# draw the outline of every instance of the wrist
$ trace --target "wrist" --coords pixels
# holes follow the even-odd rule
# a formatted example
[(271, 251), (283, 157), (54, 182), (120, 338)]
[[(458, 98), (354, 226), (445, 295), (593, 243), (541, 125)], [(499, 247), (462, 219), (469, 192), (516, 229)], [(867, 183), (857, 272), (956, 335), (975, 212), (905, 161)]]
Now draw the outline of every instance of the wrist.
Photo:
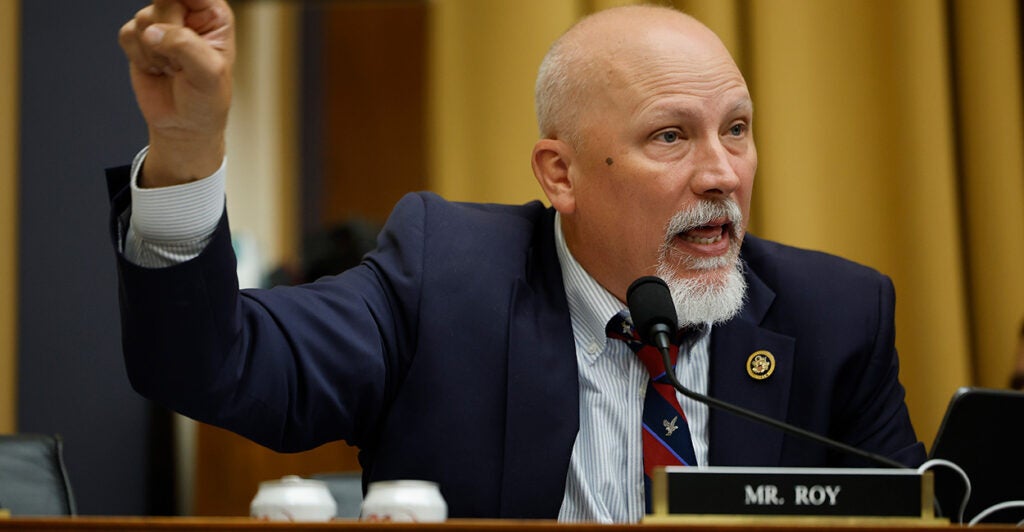
[(149, 149), (138, 180), (138, 186), (142, 188), (155, 188), (182, 184), (205, 178), (213, 174), (221, 166), (226, 152), (223, 134), (211, 138), (179, 140), (155, 135), (151, 131)]

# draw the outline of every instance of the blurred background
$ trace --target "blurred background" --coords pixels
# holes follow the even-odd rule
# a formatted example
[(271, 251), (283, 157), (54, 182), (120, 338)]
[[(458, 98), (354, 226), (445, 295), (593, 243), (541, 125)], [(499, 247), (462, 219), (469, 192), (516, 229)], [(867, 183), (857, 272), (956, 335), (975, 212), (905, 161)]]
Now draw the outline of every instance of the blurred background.
[[(872, 266), (893, 278), (897, 293), (897, 341), (911, 414), (920, 438), (930, 445), (952, 392), (961, 385), (1008, 386), (1024, 310), (1024, 186), (1021, 0), (679, 0), (671, 3), (703, 20), (722, 37), (747, 77), (756, 106), (754, 131), (761, 161), (752, 207), (752, 232), (790, 244), (832, 252)], [(453, 200), (520, 202), (542, 197), (530, 170), (530, 151), (537, 137), (532, 98), (535, 71), (549, 44), (581, 15), (625, 2), (592, 0), (235, 0), (238, 36), (235, 99), (230, 122), (228, 204), (240, 256), (240, 277), (246, 286), (296, 282), (345, 267), (362, 252), (396, 200), (409, 190), (431, 189)], [(107, 233), (105, 167), (127, 164), (146, 141), (145, 128), (134, 102), (116, 32), (145, 2), (141, 0), (0, 0), (0, 433), (37, 432), (63, 434), (68, 468), (81, 514), (245, 514), (258, 482), (292, 473), (358, 470), (353, 451), (338, 443), (297, 455), (277, 455), (219, 430), (182, 420), (133, 394), (120, 355), (115, 267)]]

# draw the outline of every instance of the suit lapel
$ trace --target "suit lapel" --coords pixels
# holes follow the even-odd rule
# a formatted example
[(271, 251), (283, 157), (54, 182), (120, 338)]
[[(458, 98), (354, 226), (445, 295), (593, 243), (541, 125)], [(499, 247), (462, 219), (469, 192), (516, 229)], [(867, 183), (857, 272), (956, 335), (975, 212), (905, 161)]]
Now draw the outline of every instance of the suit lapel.
[(517, 281), (510, 306), (505, 452), (499, 516), (509, 518), (556, 518), (564, 495), (567, 471), (579, 424), (578, 373), (570, 318), (553, 240), (553, 214), (549, 210), (538, 224), (525, 278)]
[[(779, 420), (786, 420), (793, 367), (794, 338), (776, 333), (760, 326), (776, 295), (750, 269), (746, 272), (748, 301), (740, 315), (724, 325), (715, 327), (711, 337), (709, 395)], [(747, 420), (730, 413), (712, 409), (709, 418), (709, 464), (717, 465), (777, 466), (781, 455), (783, 433), (776, 429)], [(746, 370), (748, 358), (757, 350), (770, 352), (775, 362), (774, 373), (761, 381), (751, 377)]]

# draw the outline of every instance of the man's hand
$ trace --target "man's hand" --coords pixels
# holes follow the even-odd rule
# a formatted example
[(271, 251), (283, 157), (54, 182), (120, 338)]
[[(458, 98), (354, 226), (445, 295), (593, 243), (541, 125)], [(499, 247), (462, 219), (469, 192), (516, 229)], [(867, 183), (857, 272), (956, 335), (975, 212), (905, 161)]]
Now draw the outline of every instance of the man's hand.
[(131, 79), (139, 106), (148, 126), (150, 146), (144, 168), (144, 181), (140, 176), (140, 185), (150, 187), (174, 185), (206, 177), (218, 169), (225, 154), (224, 137), (231, 97), (232, 67), (235, 55), (233, 15), (225, 0), (154, 0), (153, 4), (141, 10), (120, 29), (119, 41), (130, 63)]

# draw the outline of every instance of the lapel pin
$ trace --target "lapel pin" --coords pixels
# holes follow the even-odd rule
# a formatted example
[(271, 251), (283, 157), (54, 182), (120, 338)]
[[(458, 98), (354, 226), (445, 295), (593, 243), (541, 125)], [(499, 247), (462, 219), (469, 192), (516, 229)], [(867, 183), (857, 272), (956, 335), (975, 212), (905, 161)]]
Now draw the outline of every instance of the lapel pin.
[(763, 380), (771, 376), (775, 369), (775, 358), (769, 351), (763, 350), (757, 350), (748, 357), (746, 367), (747, 372), (750, 377), (757, 380)]

